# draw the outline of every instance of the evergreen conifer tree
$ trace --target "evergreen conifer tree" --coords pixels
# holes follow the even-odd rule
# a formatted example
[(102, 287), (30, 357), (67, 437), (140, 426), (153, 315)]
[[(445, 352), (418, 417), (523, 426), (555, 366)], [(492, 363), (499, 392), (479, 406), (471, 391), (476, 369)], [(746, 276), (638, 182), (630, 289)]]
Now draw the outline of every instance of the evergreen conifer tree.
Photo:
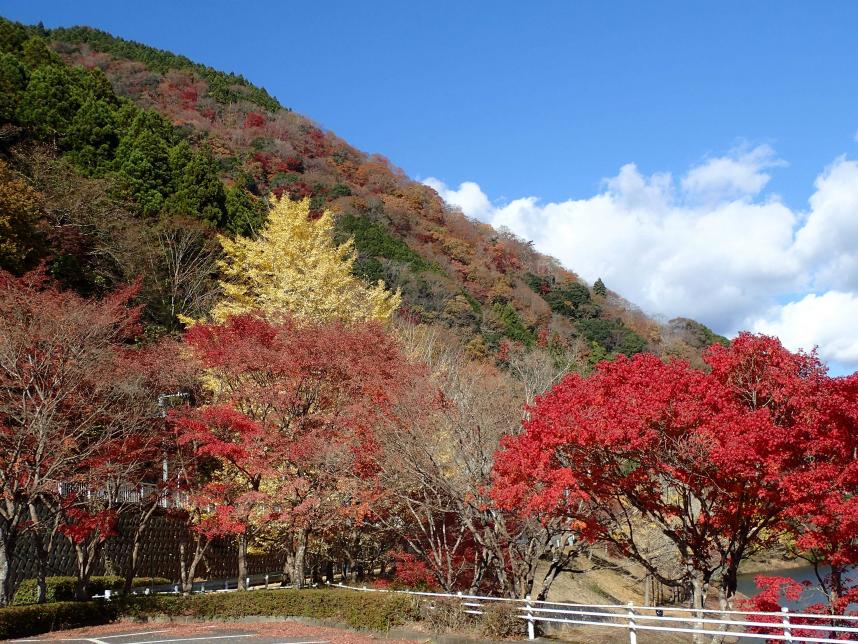
[(27, 84), (26, 73), (23, 66), (15, 56), (8, 53), (0, 52), (0, 121), (9, 121), (13, 119), (19, 103)]

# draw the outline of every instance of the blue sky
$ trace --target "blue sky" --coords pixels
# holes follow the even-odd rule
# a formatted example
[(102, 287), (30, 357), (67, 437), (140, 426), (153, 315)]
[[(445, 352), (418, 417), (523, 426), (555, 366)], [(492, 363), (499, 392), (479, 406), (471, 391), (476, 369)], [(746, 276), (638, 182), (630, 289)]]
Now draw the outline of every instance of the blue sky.
[(635, 162), (645, 172), (683, 169), (707, 154), (722, 154), (740, 139), (772, 145), (789, 163), (770, 184), (793, 206), (803, 206), (816, 173), (847, 147), (855, 152), (858, 126), (855, 63), (858, 2), (764, 2), (424, 2), (148, 2), (4, 0), (2, 14), (29, 24), (41, 20), (48, 26), (86, 24), (179, 53), (221, 69), (240, 72), (276, 95), (283, 103), (311, 117), (366, 151), (383, 153), (415, 177), (436, 176), (451, 184), (474, 179), (494, 198), (535, 194), (551, 201), (589, 194), (626, 162)]
[(598, 277), (651, 313), (668, 317), (686, 313), (726, 334), (745, 328), (779, 334), (792, 347), (816, 345), (838, 371), (858, 368), (858, 246), (858, 126), (858, 3), (852, 2), (476, 2), (150, 2), (4, 0), (0, 12), (11, 19), (53, 27), (85, 24), (185, 55), (217, 68), (241, 73), (291, 106), (365, 151), (383, 153), (413, 177), (430, 182), (449, 201), (475, 217), (513, 229), (590, 280)]

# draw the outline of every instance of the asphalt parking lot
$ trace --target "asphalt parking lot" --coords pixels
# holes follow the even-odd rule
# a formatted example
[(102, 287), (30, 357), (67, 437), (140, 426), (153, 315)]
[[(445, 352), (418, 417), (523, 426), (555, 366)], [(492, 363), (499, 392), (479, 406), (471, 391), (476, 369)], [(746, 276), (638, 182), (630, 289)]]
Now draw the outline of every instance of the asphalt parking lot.
[[(206, 642), (217, 644), (245, 644), (249, 642), (264, 644), (366, 644), (380, 641), (371, 635), (342, 629), (311, 626), (290, 622), (203, 625), (197, 624), (137, 624), (122, 622), (110, 625), (55, 632), (32, 637), (8, 640), (12, 642), (59, 642), (105, 644), (146, 644), (175, 643), (202, 644)], [(386, 640), (386, 644), (400, 643), (407, 644), (408, 640)]]

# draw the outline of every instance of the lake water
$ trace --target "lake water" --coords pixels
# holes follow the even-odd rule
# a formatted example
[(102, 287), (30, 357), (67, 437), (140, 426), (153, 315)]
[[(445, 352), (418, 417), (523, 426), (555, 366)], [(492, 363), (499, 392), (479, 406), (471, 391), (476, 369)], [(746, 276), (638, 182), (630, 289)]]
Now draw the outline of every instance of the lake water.
[[(759, 591), (754, 580), (759, 575), (767, 576), (788, 577), (800, 582), (810, 581), (812, 587), (805, 590), (798, 601), (787, 601), (782, 597), (782, 605), (787, 606), (790, 610), (797, 611), (815, 603), (825, 602), (825, 598), (818, 589), (819, 583), (812, 565), (783, 569), (774, 569), (769, 571), (737, 576), (737, 591), (749, 597), (756, 595)], [(820, 572), (824, 577), (828, 572), (828, 567), (820, 567)]]
[[(804, 591), (798, 601), (787, 601), (782, 597), (781, 605), (787, 606), (790, 610), (798, 611), (816, 603), (825, 603), (825, 597), (819, 589), (819, 582), (812, 566), (809, 565), (786, 569), (776, 569), (764, 572), (738, 576), (737, 591), (749, 597), (759, 593), (754, 580), (758, 575), (788, 577), (800, 582), (810, 582), (810, 587)], [(849, 584), (854, 584), (858, 579), (858, 570), (853, 569), (849, 574), (849, 578), (845, 581)], [(820, 566), (820, 573), (824, 578), (830, 570), (827, 566)]]
[[(792, 612), (800, 612), (809, 605), (820, 603), (825, 603), (826, 599), (818, 587), (819, 581), (812, 566), (809, 565), (787, 569), (775, 569), (761, 573), (757, 573), (739, 576), (737, 580), (737, 591), (749, 597), (753, 596), (759, 592), (754, 581), (755, 577), (760, 575), (769, 576), (788, 577), (800, 582), (810, 582), (810, 587), (805, 589), (798, 601), (788, 601), (781, 596), (781, 606), (787, 606)], [(762, 640), (747, 638), (739, 638), (739, 644), (757, 644)], [(820, 566), (820, 574), (824, 577), (829, 573), (829, 568)], [(850, 575), (858, 575), (858, 570), (853, 570)], [(850, 604), (850, 611), (858, 608)], [(848, 583), (854, 583), (855, 579), (850, 579)]]

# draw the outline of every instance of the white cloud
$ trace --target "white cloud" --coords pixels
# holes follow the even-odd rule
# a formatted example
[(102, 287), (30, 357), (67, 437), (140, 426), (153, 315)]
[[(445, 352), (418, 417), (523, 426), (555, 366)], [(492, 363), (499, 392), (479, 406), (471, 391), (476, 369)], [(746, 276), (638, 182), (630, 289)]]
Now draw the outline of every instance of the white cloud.
[(443, 182), (433, 177), (429, 177), (422, 182), (433, 188), (449, 204), (459, 208), (470, 216), (482, 220), (490, 217), (494, 207), (476, 182), (462, 182), (457, 190), (448, 189)]
[(821, 295), (809, 294), (800, 300), (786, 304), (773, 313), (771, 317), (758, 320), (752, 330), (778, 336), (787, 346), (798, 347), (811, 347), (818, 345), (822, 358), (846, 364), (858, 364), (858, 334), (855, 327), (858, 322), (858, 294), (838, 291), (829, 291)]
[[(644, 176), (633, 163), (623, 166), (616, 177), (605, 179), (602, 190), (588, 198), (546, 203), (531, 195), (495, 206), (475, 182), (466, 182), (453, 190), (435, 178), (426, 181), (450, 204), (458, 206), (468, 215), (510, 230), (527, 239), (590, 282), (601, 276), (610, 287), (651, 313), (672, 317), (680, 315), (697, 318), (722, 333), (732, 334), (744, 328), (782, 330), (784, 341), (793, 348), (820, 346), (821, 355), (858, 366), (858, 355), (850, 352), (858, 337), (852, 323), (858, 316), (841, 298), (847, 296), (858, 303), (858, 163), (840, 157), (817, 178), (807, 211), (795, 211), (763, 191), (770, 178), (769, 170), (784, 164), (769, 146), (739, 149), (726, 156), (706, 159), (677, 180), (667, 173)], [(830, 317), (804, 333), (793, 332), (815, 311)]]
[(803, 262), (814, 267), (816, 287), (829, 287), (858, 290), (858, 162), (848, 160), (841, 156), (815, 180), (816, 190), (809, 200), (810, 208), (806, 223), (796, 234), (796, 249)]
[(777, 157), (772, 148), (767, 145), (761, 145), (752, 149), (740, 148), (736, 150), (729, 156), (711, 158), (703, 163), (692, 168), (681, 181), (682, 190), (690, 201), (707, 203), (754, 196), (760, 193), (772, 177), (765, 170), (786, 164)]

